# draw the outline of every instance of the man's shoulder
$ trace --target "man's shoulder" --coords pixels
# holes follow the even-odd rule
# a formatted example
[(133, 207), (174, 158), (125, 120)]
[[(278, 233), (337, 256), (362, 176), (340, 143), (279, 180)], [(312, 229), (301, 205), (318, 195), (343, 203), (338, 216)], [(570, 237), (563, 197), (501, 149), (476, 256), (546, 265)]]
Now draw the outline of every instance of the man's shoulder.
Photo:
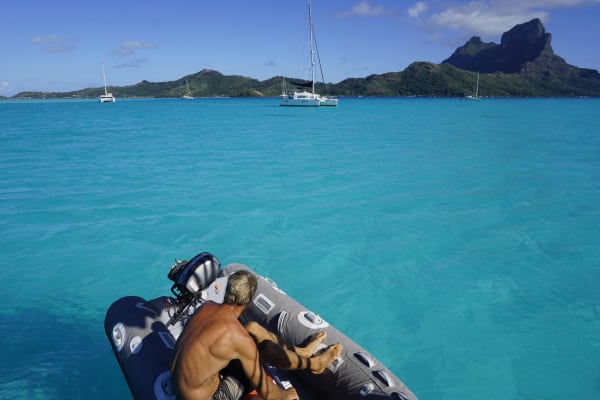
[(212, 354), (217, 358), (230, 360), (243, 357), (249, 349), (256, 345), (241, 324), (237, 324), (227, 321), (212, 328), (209, 337), (205, 337), (203, 346), (208, 345)]
[(226, 308), (221, 307), (209, 316), (205, 322), (209, 326), (212, 331), (221, 336), (221, 339), (226, 340), (243, 340), (250, 337), (245, 328), (237, 318)]
[(226, 330), (229, 335), (231, 340), (240, 341), (245, 341), (249, 340), (253, 341), (251, 337), (248, 333), (244, 326), (236, 319), (228, 319), (226, 323)]

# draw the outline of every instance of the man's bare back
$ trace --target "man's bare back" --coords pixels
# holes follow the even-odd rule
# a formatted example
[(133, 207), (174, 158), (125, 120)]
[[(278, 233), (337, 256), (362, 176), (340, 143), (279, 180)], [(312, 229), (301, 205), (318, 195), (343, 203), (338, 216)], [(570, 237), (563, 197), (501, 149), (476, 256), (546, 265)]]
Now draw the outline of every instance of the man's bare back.
[(231, 360), (239, 357), (235, 350), (234, 343), (243, 343), (247, 346), (256, 347), (254, 342), (234, 315), (231, 309), (210, 302), (203, 305), (195, 317), (190, 320), (178, 341), (172, 368), (174, 382), (177, 386), (179, 393), (186, 399), (210, 399), (217, 389), (219, 384), (219, 372), (228, 365)]
[[(188, 400), (211, 400), (221, 383), (220, 372), (234, 360), (239, 360), (245, 375), (264, 400), (284, 399), (289, 400), (299, 399), (295, 389), (284, 390), (278, 387), (266, 373), (263, 367), (266, 361), (280, 368), (291, 369), (307, 369), (314, 373), (322, 373), (333, 360), (341, 355), (342, 347), (339, 343), (328, 347), (325, 351), (315, 356), (311, 355), (325, 337), (323, 333), (315, 335), (309, 344), (303, 349), (281, 344), (278, 338), (258, 324), (251, 322), (246, 328), (237, 320), (254, 294), (256, 282), (255, 278), (240, 276), (232, 277), (238, 274), (243, 275), (248, 273), (244, 271), (239, 271), (230, 277), (224, 305), (206, 301), (188, 322), (177, 342), (171, 370), (173, 381), (178, 398)], [(237, 300), (236, 290), (240, 292), (243, 301)], [(241, 286), (236, 289), (229, 288), (232, 281), (238, 281), (231, 286)], [(228, 301), (230, 290), (234, 300)]]

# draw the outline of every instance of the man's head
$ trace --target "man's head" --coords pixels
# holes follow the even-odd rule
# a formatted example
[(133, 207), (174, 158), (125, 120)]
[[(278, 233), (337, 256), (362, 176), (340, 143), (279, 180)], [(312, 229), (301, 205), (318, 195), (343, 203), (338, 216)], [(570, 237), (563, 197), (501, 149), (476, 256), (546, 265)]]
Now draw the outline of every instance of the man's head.
[(254, 296), (257, 286), (257, 279), (253, 274), (245, 270), (240, 270), (231, 275), (228, 280), (224, 300), (224, 304), (244, 306), (250, 303)]

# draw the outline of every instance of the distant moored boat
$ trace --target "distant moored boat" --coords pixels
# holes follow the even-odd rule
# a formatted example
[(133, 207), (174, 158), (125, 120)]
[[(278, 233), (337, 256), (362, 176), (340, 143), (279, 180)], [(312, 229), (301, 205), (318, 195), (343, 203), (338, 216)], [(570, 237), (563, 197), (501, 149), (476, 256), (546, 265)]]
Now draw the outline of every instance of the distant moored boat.
[(188, 82), (187, 77), (186, 79), (186, 83), (187, 91), (182, 97), (183, 100), (193, 100), (194, 98), (191, 94), (191, 93)]
[(470, 100), (478, 100), (482, 99), (478, 96), (479, 78), (479, 72), (477, 72), (477, 77), (475, 95), (473, 96), (474, 95), (469, 95), (465, 96), (465, 99)]
[[(338, 98), (323, 96), (315, 93), (315, 71), (314, 48), (315, 43), (313, 26), (311, 2), (308, 5), (310, 35), (311, 71), (312, 79), (310, 93), (306, 88), (302, 91), (288, 91), (285, 84), (285, 78), (283, 81), (283, 88), (281, 96), (281, 106), (307, 106), (311, 107), (326, 106), (337, 106), (338, 102)], [(301, 86), (307, 86), (309, 85), (295, 84)]]
[(107, 92), (107, 87), (105, 74), (104, 65), (102, 65), (103, 76), (105, 93), (99, 96), (99, 102), (101, 103), (110, 102), (114, 103), (116, 100), (112, 93)]

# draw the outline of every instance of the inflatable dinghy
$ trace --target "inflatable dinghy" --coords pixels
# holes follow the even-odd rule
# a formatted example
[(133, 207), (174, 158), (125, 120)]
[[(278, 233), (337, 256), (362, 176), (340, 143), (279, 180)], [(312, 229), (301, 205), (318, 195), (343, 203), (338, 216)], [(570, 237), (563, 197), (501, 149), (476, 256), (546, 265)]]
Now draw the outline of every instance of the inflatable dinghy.
[(171, 289), (173, 296), (163, 296), (150, 300), (134, 296), (128, 296), (117, 300), (108, 309), (104, 323), (106, 334), (133, 396), (137, 400), (176, 400), (170, 374), (170, 368), (176, 342), (186, 323), (202, 303), (208, 300), (222, 303), (228, 276), (241, 269), (249, 270), (257, 276), (258, 284), (256, 295), (240, 318), (242, 322), (256, 321), (292, 345), (303, 346), (312, 335), (319, 331), (325, 331), (327, 335), (323, 347), (340, 341), (343, 345), (342, 354), (322, 374), (316, 375), (306, 371), (290, 371), (268, 370), (276, 382), (284, 387), (290, 384), (295, 387), (301, 399), (326, 399), (417, 400), (415, 396), (401, 380), (369, 353), (314, 313), (308, 310), (285, 293), (272, 280), (260, 276), (243, 264), (232, 264), (222, 269), (218, 259), (205, 251), (188, 261), (176, 262), (167, 275), (174, 283)]

